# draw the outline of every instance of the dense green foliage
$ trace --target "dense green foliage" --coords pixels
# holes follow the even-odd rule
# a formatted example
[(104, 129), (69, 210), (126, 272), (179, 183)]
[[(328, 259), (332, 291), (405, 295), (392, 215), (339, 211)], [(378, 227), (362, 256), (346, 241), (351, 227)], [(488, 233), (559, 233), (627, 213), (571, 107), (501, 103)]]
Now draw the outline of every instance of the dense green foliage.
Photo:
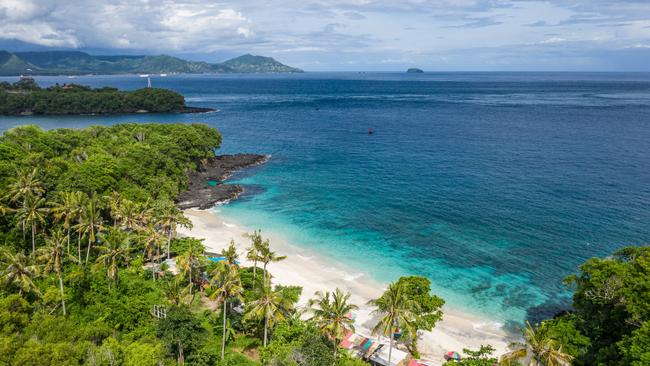
[[(592, 258), (580, 267), (580, 273), (569, 278), (568, 282), (576, 287), (573, 304), (575, 311), (571, 314), (555, 320), (555, 325), (551, 329), (561, 334), (566, 348), (576, 356), (575, 365), (633, 365), (638, 366), (650, 364), (650, 247), (632, 247), (623, 249), (604, 259)], [(562, 327), (558, 332), (557, 327)]]
[(178, 112), (183, 110), (185, 103), (183, 96), (171, 90), (152, 88), (145, 88), (132, 91), (121, 91), (114, 88), (107, 88), (95, 89), (73, 84), (58, 85), (45, 89), (29, 84), (24, 79), (14, 84), (0, 83), (0, 114), (9, 115), (29, 114), (50, 115), (109, 114), (145, 112)]

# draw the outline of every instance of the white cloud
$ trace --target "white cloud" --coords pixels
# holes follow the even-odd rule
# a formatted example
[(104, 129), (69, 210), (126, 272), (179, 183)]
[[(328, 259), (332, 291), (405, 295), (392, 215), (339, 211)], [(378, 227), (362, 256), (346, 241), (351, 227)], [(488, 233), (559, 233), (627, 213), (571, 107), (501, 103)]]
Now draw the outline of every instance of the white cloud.
[(93, 1), (71, 0), (66, 2), (46, 0), (0, 0), (0, 38), (13, 39), (47, 46), (125, 48), (182, 51), (204, 46), (208, 49), (215, 48), (214, 43), (221, 41), (225, 44), (234, 40), (250, 38), (254, 35), (251, 23), (243, 14), (235, 9), (205, 1), (188, 0), (184, 1), (116, 0), (97, 0)]

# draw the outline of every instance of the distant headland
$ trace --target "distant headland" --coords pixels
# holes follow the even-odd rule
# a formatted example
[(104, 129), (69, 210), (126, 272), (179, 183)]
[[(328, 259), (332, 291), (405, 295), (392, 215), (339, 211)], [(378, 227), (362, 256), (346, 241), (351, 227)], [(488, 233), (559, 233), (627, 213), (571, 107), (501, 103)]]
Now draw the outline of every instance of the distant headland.
[(0, 115), (86, 115), (109, 114), (148, 113), (201, 113), (215, 111), (211, 109), (186, 106), (184, 97), (180, 94), (171, 90), (155, 88), (145, 88), (132, 91), (124, 91), (108, 87), (94, 89), (83, 85), (71, 84), (56, 85), (46, 88), (42, 88), (30, 77), (23, 77), (15, 83), (0, 82)]
[(166, 55), (121, 55), (101, 56), (75, 51), (14, 52), (0, 51), (0, 76), (35, 75), (63, 75), (102, 74), (160, 74), (187, 73), (191, 74), (214, 73), (300, 73), (304, 70), (285, 65), (270, 57), (259, 56), (247, 54), (219, 63), (213, 63), (190, 61)]
[(407, 71), (407, 73), (423, 73), (425, 72), (421, 69), (417, 68), (409, 68)]

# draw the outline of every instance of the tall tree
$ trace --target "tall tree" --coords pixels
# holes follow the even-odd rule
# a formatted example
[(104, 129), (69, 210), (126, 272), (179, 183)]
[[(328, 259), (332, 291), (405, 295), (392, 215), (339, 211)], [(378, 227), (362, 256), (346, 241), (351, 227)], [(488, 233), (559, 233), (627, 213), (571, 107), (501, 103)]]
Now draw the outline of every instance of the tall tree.
[(58, 196), (57, 200), (51, 203), (51, 212), (56, 221), (62, 223), (63, 227), (66, 231), (67, 241), (67, 253), (70, 254), (70, 235), (72, 226), (74, 221), (79, 215), (80, 208), (78, 206), (75, 201), (77, 196), (72, 192), (61, 192)]
[(97, 246), (97, 248), (100, 253), (96, 260), (96, 266), (105, 268), (107, 276), (109, 289), (111, 281), (116, 285), (119, 281), (119, 268), (122, 266), (127, 264), (129, 260), (131, 235), (129, 233), (113, 228), (109, 228), (106, 233), (101, 234), (101, 245)]
[(88, 263), (90, 253), (92, 246), (96, 241), (96, 233), (103, 228), (103, 220), (101, 214), (101, 202), (94, 193), (86, 201), (83, 209), (79, 226), (88, 238), (88, 245), (85, 259), (85, 263)]
[(86, 204), (88, 198), (86, 194), (80, 191), (75, 191), (77, 192), (73, 192), (73, 198), (74, 210), (76, 214), (75, 220), (76, 224), (73, 227), (77, 233), (77, 250), (78, 260), (80, 263), (82, 259), (81, 254), (81, 242), (82, 236), (85, 230), (85, 226), (82, 225), (84, 215), (84, 211), (87, 209)]
[(37, 275), (37, 267), (31, 262), (31, 258), (22, 252), (20, 252), (13, 254), (7, 250), (0, 253), (0, 281), (18, 287), (20, 296), (24, 292), (33, 292), (40, 295), (38, 288), (34, 283), (33, 280)]
[(310, 299), (307, 304), (308, 310), (313, 315), (310, 319), (325, 335), (333, 341), (334, 345), (334, 358), (336, 359), (338, 348), (344, 336), (347, 331), (354, 331), (354, 322), (351, 316), (351, 312), (358, 309), (358, 306), (350, 303), (350, 292), (345, 293), (337, 287), (333, 293), (327, 292), (323, 293), (318, 290), (315, 294), (316, 298)]
[(167, 315), (158, 321), (157, 336), (166, 341), (176, 356), (178, 365), (184, 365), (186, 355), (191, 353), (193, 350), (198, 349), (205, 339), (206, 332), (200, 321), (193, 315), (188, 306), (182, 305), (180, 306), (173, 306), (167, 311)]
[(405, 329), (412, 328), (415, 320), (415, 315), (413, 311), (417, 306), (413, 301), (408, 299), (403, 287), (396, 283), (392, 283), (380, 298), (369, 301), (369, 304), (375, 307), (372, 314), (379, 317), (377, 324), (372, 330), (372, 334), (380, 334), (390, 338), (388, 364), (391, 362), (394, 339), (394, 335), (398, 329)]
[(227, 303), (235, 299), (243, 301), (242, 295), (244, 290), (241, 283), (238, 269), (233, 265), (227, 263), (221, 262), (212, 273), (212, 277), (210, 284), (215, 287), (215, 291), (210, 297), (222, 303), (221, 304), (223, 309), (223, 324), (222, 343), (221, 358), (223, 361), (225, 354), (226, 337), (227, 323)]
[(43, 266), (43, 273), (46, 275), (53, 271), (57, 275), (59, 282), (62, 309), (64, 317), (66, 314), (66, 307), (63, 280), (63, 263), (67, 257), (74, 259), (76, 259), (65, 252), (66, 239), (64, 234), (60, 231), (54, 231), (46, 240), (46, 246), (40, 249), (37, 257)]
[(176, 234), (177, 228), (179, 226), (187, 228), (191, 228), (192, 224), (191, 220), (184, 216), (182, 212), (171, 202), (165, 202), (159, 206), (159, 215), (158, 222), (167, 235), (167, 247), (166, 249), (167, 259), (171, 258), (170, 250), (171, 241)]
[(263, 346), (266, 347), (268, 338), (268, 331), (278, 322), (283, 321), (293, 306), (293, 302), (288, 298), (285, 295), (284, 291), (272, 290), (269, 279), (261, 289), (260, 291), (259, 298), (250, 304), (249, 310), (247, 317), (251, 318), (264, 319), (264, 325)]
[(107, 203), (109, 209), (110, 215), (113, 220), (113, 227), (117, 227), (121, 220), (123, 214), (122, 209), (122, 205), (123, 199), (120, 193), (116, 191), (112, 191), (110, 195), (105, 196), (104, 199)]
[(46, 201), (42, 198), (37, 196), (27, 196), (22, 206), (17, 211), (17, 217), (22, 227), (31, 226), (31, 236), (32, 252), (35, 252), (35, 241), (37, 225), (45, 223), (45, 215), (49, 210), (44, 206)]
[(238, 265), (237, 260), (238, 262), (239, 257), (236, 246), (234, 240), (231, 240), (228, 247), (222, 250), (220, 254), (220, 256), (224, 258), (225, 262), (230, 266), (234, 266), (237, 267)]
[(563, 352), (561, 346), (557, 345), (556, 341), (548, 337), (545, 332), (537, 332), (535, 328), (528, 322), (526, 322), (526, 327), (524, 331), (524, 342), (519, 342), (511, 343), (510, 347), (512, 350), (501, 357), (500, 363), (503, 365), (520, 364), (526, 366), (570, 366), (573, 357)]
[(261, 248), (259, 252), (259, 259), (263, 264), (264, 273), (266, 278), (270, 280), (270, 276), (267, 276), (267, 264), (274, 262), (279, 262), (287, 258), (286, 256), (281, 256), (274, 252), (270, 250), (270, 244), (268, 240), (266, 240)]
[(199, 243), (194, 241), (190, 241), (188, 247), (185, 252), (181, 255), (177, 257), (177, 265), (179, 270), (188, 278), (189, 282), (189, 294), (192, 295), (193, 288), (194, 278), (200, 266), (200, 259), (204, 252), (204, 247)]
[(151, 224), (150, 224), (142, 234), (142, 238), (144, 242), (144, 248), (145, 258), (149, 257), (151, 261), (153, 279), (155, 280), (158, 269), (160, 257), (160, 249), (162, 237), (159, 231)]
[(252, 233), (246, 235), (251, 241), (251, 246), (247, 249), (246, 256), (247, 259), (253, 261), (253, 290), (255, 290), (256, 280), (256, 275), (257, 263), (260, 258), (260, 253), (264, 245), (261, 234), (261, 230), (257, 230)]
[(17, 179), (7, 186), (7, 197), (11, 203), (22, 203), (26, 197), (41, 196), (45, 191), (41, 181), (37, 178), (38, 170), (35, 168), (31, 170), (19, 170), (17, 173)]

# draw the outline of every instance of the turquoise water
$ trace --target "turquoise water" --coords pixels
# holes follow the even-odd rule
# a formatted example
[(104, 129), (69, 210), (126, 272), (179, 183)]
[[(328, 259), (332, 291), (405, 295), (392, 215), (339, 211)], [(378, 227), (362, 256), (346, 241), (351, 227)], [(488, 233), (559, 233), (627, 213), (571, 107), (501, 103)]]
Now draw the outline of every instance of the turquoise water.
[[(49, 118), (0, 118), (4, 128), (20, 123), (38, 123), (47, 128), (107, 124), (121, 121), (204, 122), (218, 128), (224, 136), (223, 152), (256, 152), (274, 155), (267, 164), (236, 175), (233, 179), (246, 185), (246, 194), (238, 201), (221, 208), (222, 212), (247, 226), (282, 232), (294, 243), (338, 259), (385, 283), (407, 273), (431, 277), (435, 291), (455, 307), (477, 311), (496, 320), (521, 322), (526, 317), (549, 316), (566, 305), (570, 292), (561, 281), (589, 256), (603, 256), (623, 246), (647, 244), (650, 239), (650, 74), (497, 74), (487, 73), (417, 74), (342, 74), (253, 76), (177, 76), (153, 79), (154, 85), (173, 88), (186, 94), (189, 104), (219, 108), (218, 114)], [(75, 82), (131, 88), (143, 86), (143, 80), (134, 76), (77, 78)], [(44, 84), (66, 79), (40, 78)]]

